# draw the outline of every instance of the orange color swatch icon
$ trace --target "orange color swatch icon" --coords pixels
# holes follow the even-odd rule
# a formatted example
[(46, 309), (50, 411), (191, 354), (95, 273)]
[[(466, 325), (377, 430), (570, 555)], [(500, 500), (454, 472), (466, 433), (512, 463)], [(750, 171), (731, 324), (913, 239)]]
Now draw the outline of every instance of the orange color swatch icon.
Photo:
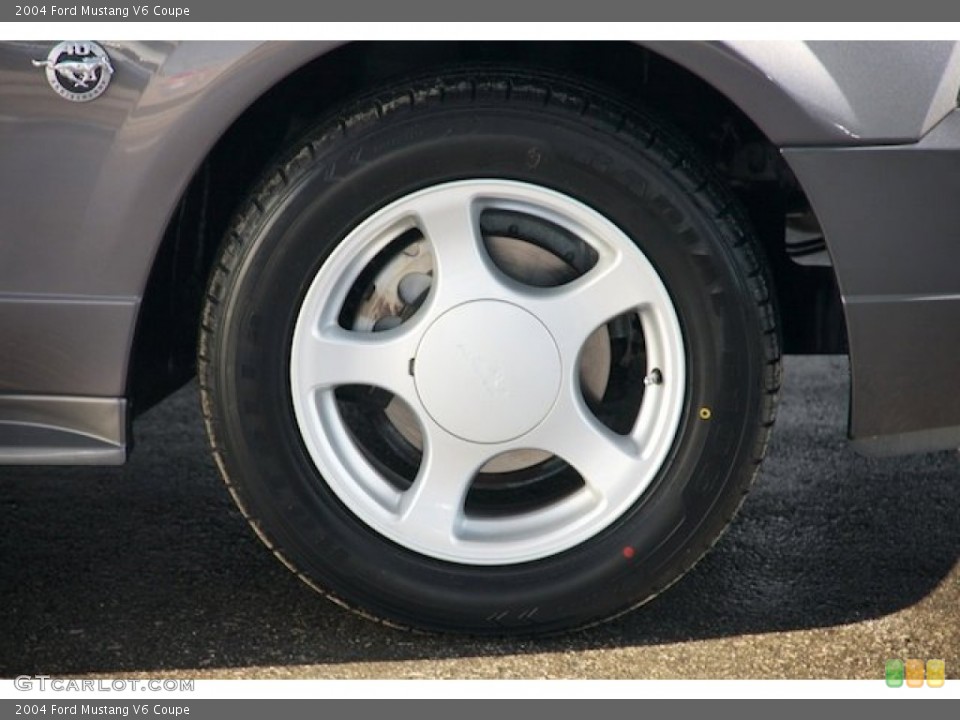
[(924, 686), (924, 662), (919, 659), (908, 659), (905, 664), (906, 676), (906, 683), (908, 687), (916, 688)]
[(926, 662), (926, 675), (927, 685), (932, 688), (943, 687), (945, 680), (945, 664), (943, 660), (933, 659)]

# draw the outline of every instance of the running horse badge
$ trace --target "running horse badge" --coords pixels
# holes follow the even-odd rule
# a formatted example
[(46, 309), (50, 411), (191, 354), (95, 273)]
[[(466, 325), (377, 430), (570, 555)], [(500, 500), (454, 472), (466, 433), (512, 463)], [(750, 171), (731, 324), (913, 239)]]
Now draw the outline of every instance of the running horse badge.
[(55, 92), (66, 99), (75, 102), (86, 102), (97, 98), (107, 89), (114, 71), (109, 57), (100, 45), (91, 41), (69, 41), (60, 43), (52, 49), (45, 60), (32, 60), (33, 66), (45, 68), (48, 82)]

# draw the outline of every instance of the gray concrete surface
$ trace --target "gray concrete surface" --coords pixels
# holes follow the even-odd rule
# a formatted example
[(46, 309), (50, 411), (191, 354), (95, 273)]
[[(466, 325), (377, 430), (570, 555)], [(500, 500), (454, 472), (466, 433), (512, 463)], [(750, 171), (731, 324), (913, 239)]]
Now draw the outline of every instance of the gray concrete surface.
[(0, 478), (0, 677), (25, 673), (204, 677), (337, 678), (447, 677), (563, 678), (881, 678), (886, 657), (944, 658), (948, 677), (960, 678), (960, 461), (956, 452), (879, 461), (860, 458), (848, 450), (844, 432), (847, 407), (847, 364), (843, 358), (788, 359), (779, 421), (762, 475), (731, 529), (712, 552), (683, 581), (640, 611), (592, 631), (539, 641), (491, 641), (411, 635), (374, 625), (318, 598), (272, 558), (237, 514), (207, 455), (194, 386), (188, 387), (138, 421), (138, 445), (129, 465), (120, 469), (3, 469)]

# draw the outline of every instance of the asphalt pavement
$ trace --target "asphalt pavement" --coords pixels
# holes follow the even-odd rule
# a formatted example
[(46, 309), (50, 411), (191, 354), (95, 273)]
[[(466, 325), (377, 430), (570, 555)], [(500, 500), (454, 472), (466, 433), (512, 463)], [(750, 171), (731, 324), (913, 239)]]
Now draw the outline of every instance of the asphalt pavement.
[(944, 658), (948, 677), (960, 678), (960, 459), (955, 452), (891, 459), (865, 459), (852, 453), (845, 438), (848, 373), (846, 358), (788, 359), (778, 422), (763, 473), (734, 523), (712, 552), (681, 582), (639, 611), (593, 630), (542, 640), (492, 640), (414, 635), (370, 623), (316, 596), (263, 548), (235, 509), (207, 453), (194, 384), (137, 420), (135, 452), (124, 468), (6, 468), (0, 474), (0, 677), (42, 673), (52, 675), (314, 678), (475, 677), (510, 678), (882, 678), (886, 658)]

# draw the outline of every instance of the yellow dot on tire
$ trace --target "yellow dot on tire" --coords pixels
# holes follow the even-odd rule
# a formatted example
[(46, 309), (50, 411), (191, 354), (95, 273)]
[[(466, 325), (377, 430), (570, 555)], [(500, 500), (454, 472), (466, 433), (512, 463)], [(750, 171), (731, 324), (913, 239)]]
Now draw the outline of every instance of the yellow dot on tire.
[(699, 411), (699, 415), (700, 419), (705, 420), (709, 420), (712, 416), (711, 410), (707, 407), (702, 407)]

